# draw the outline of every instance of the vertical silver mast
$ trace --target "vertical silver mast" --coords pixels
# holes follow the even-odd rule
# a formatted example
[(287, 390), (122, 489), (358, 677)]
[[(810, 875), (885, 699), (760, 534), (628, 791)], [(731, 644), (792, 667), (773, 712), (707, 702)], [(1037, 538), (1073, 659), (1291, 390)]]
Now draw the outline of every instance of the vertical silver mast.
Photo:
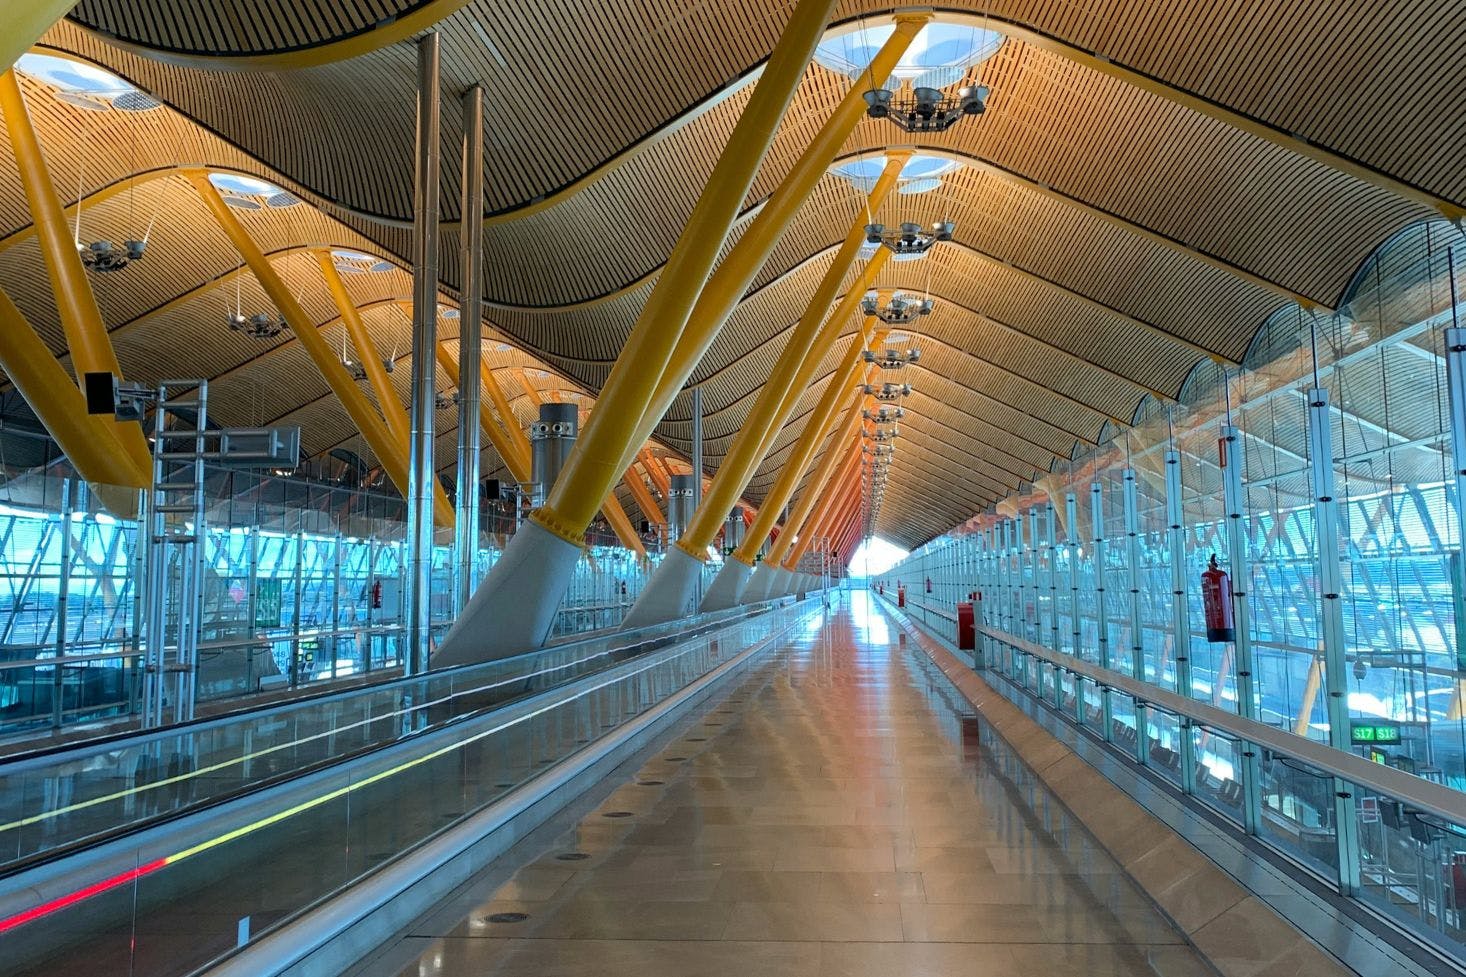
[(436, 343), (440, 153), (439, 136), (439, 38), (433, 31), (418, 41), (419, 84), (417, 106), (415, 189), (414, 193), (412, 382), (410, 417), (411, 435), (408, 496), (408, 631), (403, 673), (410, 676), (427, 670), (432, 587), (431, 574), (434, 533), (434, 449), (436, 384)]
[(456, 493), (455, 584), (454, 616), (458, 615), (466, 605), (474, 587), (480, 523), (480, 464), (481, 432), (479, 420), (481, 396), (483, 227), (482, 218), (484, 198), (483, 155), (484, 104), (482, 86), (474, 85), (465, 95), (463, 105), (462, 195), (460, 226), (461, 302), (459, 349), (459, 432)]

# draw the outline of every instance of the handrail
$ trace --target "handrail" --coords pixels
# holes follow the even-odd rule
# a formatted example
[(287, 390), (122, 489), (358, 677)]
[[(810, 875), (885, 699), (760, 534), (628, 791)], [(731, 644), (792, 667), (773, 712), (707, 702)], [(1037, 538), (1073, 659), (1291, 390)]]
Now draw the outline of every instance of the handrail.
[[(628, 652), (675, 636), (681, 638), (694, 636), (703, 630), (727, 623), (741, 617), (763, 612), (773, 600), (732, 609), (737, 613), (718, 612), (693, 618), (691, 627), (679, 630), (663, 623), (623, 632), (600, 632), (584, 638), (549, 645), (516, 655), (484, 663), (470, 663), (433, 670), (414, 676), (399, 676), (346, 689), (327, 689), (260, 706), (245, 707), (150, 730), (131, 729), (82, 741), (53, 745), (0, 759), (0, 775), (9, 776), (55, 760), (59, 754), (82, 755), (87, 752), (106, 752), (125, 740), (131, 745), (202, 732), (239, 721), (245, 717), (254, 720), (316, 704), (328, 699), (339, 699), (386, 692), (409, 685), (465, 674), (471, 669), (502, 668), (545, 654), (561, 655), (578, 647), (598, 643), (615, 643), (606, 651)], [(630, 639), (623, 643), (616, 642), (618, 638)]]
[(1134, 697), (1137, 705), (1154, 706), (1242, 740), (1297, 759), (1323, 773), (1405, 802), (1407, 806), (1466, 827), (1466, 794), (1334, 748), (1174, 693), (1069, 655), (1056, 652), (1034, 642), (983, 624), (978, 629), (979, 633), (1066, 671)]

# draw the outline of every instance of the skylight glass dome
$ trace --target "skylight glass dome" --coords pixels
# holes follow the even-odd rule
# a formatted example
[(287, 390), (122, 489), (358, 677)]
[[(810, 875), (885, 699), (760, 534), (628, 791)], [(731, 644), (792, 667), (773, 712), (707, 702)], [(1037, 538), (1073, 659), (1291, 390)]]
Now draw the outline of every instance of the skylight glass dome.
[(21, 56), (14, 65), (17, 71), (52, 88), (59, 100), (80, 108), (97, 111), (113, 108), (122, 111), (145, 111), (161, 105), (156, 99), (108, 71), (82, 61), (36, 53), (28, 53)]
[[(906, 82), (916, 87), (944, 88), (962, 81), (970, 68), (993, 54), (1002, 43), (1003, 35), (974, 25), (934, 22), (928, 24), (918, 33), (892, 73), (891, 88)], [(871, 60), (896, 29), (892, 23), (865, 27), (857, 25), (838, 33), (830, 32), (817, 47), (814, 58), (821, 66), (858, 80)]]
[(265, 180), (240, 174), (219, 172), (210, 174), (209, 179), (229, 206), (244, 210), (259, 210), (263, 206), (275, 208), (288, 207), (300, 203), (297, 197)]
[[(898, 179), (898, 192), (905, 194), (917, 194), (931, 191), (941, 187), (943, 176), (961, 167), (961, 163), (944, 157), (918, 154), (912, 156), (902, 169)], [(834, 172), (847, 180), (861, 193), (870, 193), (885, 166), (886, 160), (884, 155), (874, 155), (850, 161), (834, 167)]]

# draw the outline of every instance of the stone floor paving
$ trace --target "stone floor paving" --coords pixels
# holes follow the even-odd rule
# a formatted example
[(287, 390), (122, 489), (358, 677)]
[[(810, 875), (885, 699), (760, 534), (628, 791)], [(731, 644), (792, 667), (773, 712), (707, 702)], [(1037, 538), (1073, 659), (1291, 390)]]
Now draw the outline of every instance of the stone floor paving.
[(576, 823), (538, 832), (420, 921), (356, 973), (361, 977), (608, 977), (793, 977), (1132, 977), (1201, 977), (1215, 974), (1085, 832), (1052, 800), (1015, 790), (976, 739), (963, 702), (917, 649), (905, 647), (890, 622), (865, 594), (838, 601), (822, 624), (791, 635), (721, 699), (684, 723), (677, 738)]

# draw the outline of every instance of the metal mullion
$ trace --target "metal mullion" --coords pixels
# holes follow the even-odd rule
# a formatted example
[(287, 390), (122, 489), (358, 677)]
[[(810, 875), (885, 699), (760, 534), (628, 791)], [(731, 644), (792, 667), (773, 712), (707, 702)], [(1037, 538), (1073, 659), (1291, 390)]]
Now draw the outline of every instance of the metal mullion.
[[(1245, 718), (1256, 720), (1257, 716), (1248, 596), (1251, 573), (1247, 549), (1245, 499), (1242, 483), (1242, 444), (1240, 432), (1233, 425), (1223, 424), (1220, 441), (1229, 568), (1233, 593), (1234, 663), (1237, 685), (1238, 713)], [(1262, 830), (1260, 757), (1257, 745), (1244, 742), (1242, 746), (1242, 782), (1244, 793), (1243, 818), (1245, 831), (1257, 835)], [(1218, 687), (1222, 685), (1223, 675), (1217, 675)]]
[[(1109, 634), (1105, 595), (1105, 565), (1106, 555), (1103, 492), (1103, 483), (1097, 480), (1090, 485), (1091, 509), (1093, 580), (1095, 589), (1095, 603), (1099, 664), (1108, 670), (1112, 667), (1109, 646)], [(1106, 742), (1113, 742), (1114, 735), (1112, 699), (1108, 687), (1100, 689), (1103, 735)]]
[[(1172, 593), (1172, 644), (1176, 694), (1189, 699), (1193, 696), (1190, 660), (1191, 642), (1187, 590), (1184, 517), (1184, 490), (1181, 466), (1181, 452), (1174, 447), (1175, 442), (1172, 436), (1171, 446), (1164, 454), (1165, 492), (1169, 557)], [(1196, 783), (1196, 754), (1191, 722), (1183, 716), (1181, 743), (1181, 775), (1183, 791), (1194, 794)], [(1164, 676), (1157, 672), (1157, 685)]]
[[(1352, 739), (1348, 707), (1338, 517), (1335, 489), (1328, 391), (1314, 387), (1308, 391), (1308, 431), (1313, 497), (1316, 569), (1321, 601), (1319, 612), (1323, 644), (1330, 746), (1352, 753)], [(1340, 891), (1345, 895), (1356, 896), (1360, 889), (1360, 851), (1353, 785), (1332, 777)]]

